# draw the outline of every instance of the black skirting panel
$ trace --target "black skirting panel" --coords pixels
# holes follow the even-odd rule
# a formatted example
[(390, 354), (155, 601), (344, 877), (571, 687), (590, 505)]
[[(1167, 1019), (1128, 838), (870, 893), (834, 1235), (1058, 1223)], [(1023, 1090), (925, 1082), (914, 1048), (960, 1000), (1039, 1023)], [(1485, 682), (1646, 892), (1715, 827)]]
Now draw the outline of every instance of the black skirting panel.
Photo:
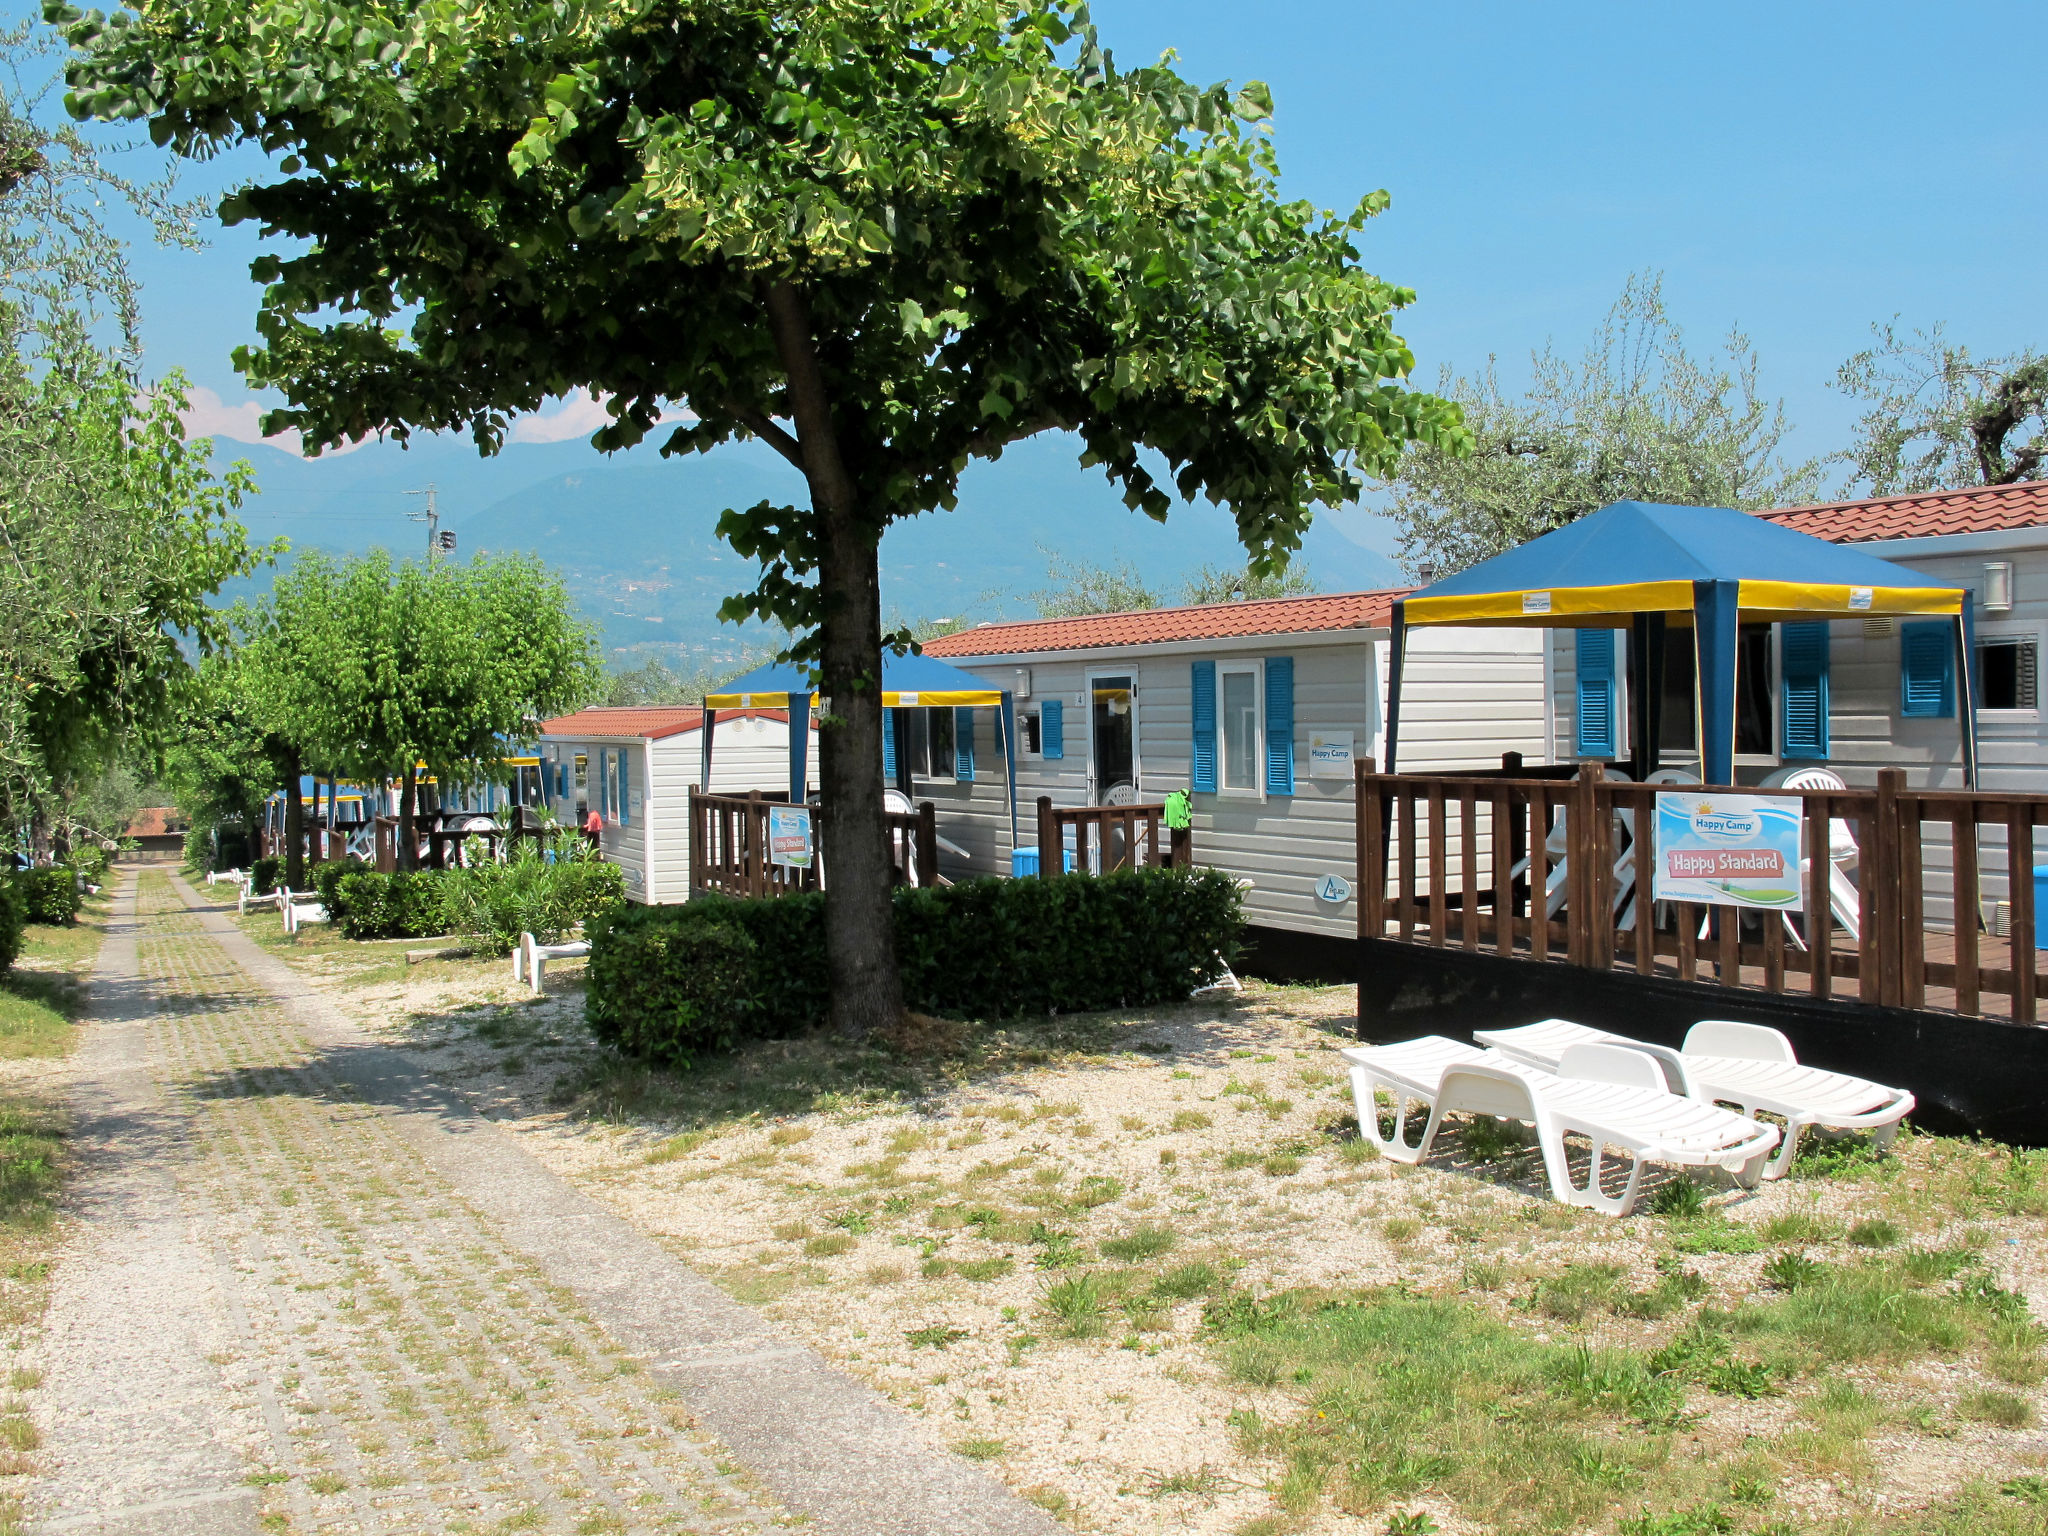
[(1308, 933), (1252, 925), (1245, 932), (1245, 950), (1236, 968), (1244, 974), (1275, 982), (1340, 985), (1350, 984), (1358, 980), (1358, 938)]
[(2048, 1028), (1911, 1009), (1879, 1007), (1639, 976), (1379, 940), (1348, 940), (1358, 969), (1360, 1038), (1381, 1043), (1435, 1033), (1469, 1041), (1472, 1031), (1560, 1018), (1675, 1047), (1698, 1019), (1727, 1018), (1769, 1025), (1788, 1035), (1801, 1062), (1907, 1088), (1919, 1099), (1914, 1121), (1931, 1132), (1982, 1135), (2022, 1146), (2048, 1145)]

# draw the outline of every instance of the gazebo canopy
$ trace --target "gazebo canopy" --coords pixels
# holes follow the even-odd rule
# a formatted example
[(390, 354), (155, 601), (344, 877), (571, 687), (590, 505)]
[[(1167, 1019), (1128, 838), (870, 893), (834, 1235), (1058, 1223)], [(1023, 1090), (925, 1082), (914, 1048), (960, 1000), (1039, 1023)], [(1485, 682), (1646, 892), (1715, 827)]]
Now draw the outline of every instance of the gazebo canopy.
[[(1005, 695), (973, 675), (938, 659), (919, 654), (886, 654), (883, 658), (883, 704), (887, 707), (953, 706), (962, 707), (998, 707)], [(704, 697), (706, 708), (788, 708), (792, 697), (817, 703), (818, 693), (809, 686), (807, 668), (791, 663), (775, 663), (758, 669)]]
[(1939, 615), (1955, 621), (1965, 774), (1975, 779), (1975, 727), (1969, 593), (1854, 549), (1831, 544), (1740, 511), (1620, 501), (1410, 595), (1393, 605), (1388, 751), (1389, 772), (1396, 763), (1401, 672), (1407, 627), (1431, 625), (1630, 629), (1633, 666), (1660, 652), (1667, 622), (1696, 629), (1698, 717), (1702, 775), (1710, 785), (1732, 783), (1736, 720), (1735, 670), (1740, 622), (1799, 623), (1877, 615)]
[[(1016, 785), (1016, 736), (1013, 697), (1009, 691), (993, 688), (971, 673), (920, 653), (883, 653), (881, 702), (886, 709), (933, 707), (998, 709), (1004, 748), (1012, 846), (1017, 834)], [(701, 777), (708, 791), (718, 709), (789, 708), (790, 801), (800, 805), (806, 797), (809, 710), (820, 701), (806, 667), (787, 662), (766, 665), (705, 696)], [(899, 741), (898, 762), (906, 761)]]

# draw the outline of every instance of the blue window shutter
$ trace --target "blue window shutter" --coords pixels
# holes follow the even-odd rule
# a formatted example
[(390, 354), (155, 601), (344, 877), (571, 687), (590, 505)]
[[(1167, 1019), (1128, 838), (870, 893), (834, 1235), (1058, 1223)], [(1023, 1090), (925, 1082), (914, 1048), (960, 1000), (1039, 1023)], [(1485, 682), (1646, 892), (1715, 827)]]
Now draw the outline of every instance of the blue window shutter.
[(1190, 785), (1193, 792), (1214, 794), (1217, 790), (1217, 675), (1215, 661), (1196, 661), (1191, 666), (1191, 687), (1192, 743)]
[(1953, 718), (1956, 710), (1956, 687), (1953, 625), (1945, 620), (1902, 624), (1901, 629), (1901, 715), (1906, 717)]
[(954, 712), (955, 728), (955, 778), (957, 782), (972, 782), (975, 777), (974, 711), (967, 707), (956, 707)]
[(1272, 657), (1265, 660), (1266, 790), (1271, 795), (1292, 795), (1294, 791), (1294, 709), (1293, 662), (1291, 657)]
[(1575, 747), (1578, 756), (1608, 758), (1617, 756), (1617, 700), (1614, 631), (1602, 629), (1575, 629), (1577, 696)]
[(1826, 760), (1829, 754), (1829, 628), (1825, 622), (1813, 623), (1789, 623), (1781, 626), (1781, 663), (1782, 727), (1780, 756), (1786, 760)]
[(1041, 757), (1045, 759), (1064, 759), (1063, 729), (1063, 701), (1056, 699), (1048, 699), (1041, 705)]
[(896, 783), (897, 773), (895, 731), (895, 709), (884, 707), (882, 734), (884, 779), (891, 787)]
[(634, 749), (626, 747), (619, 752), (619, 795), (618, 818), (621, 825), (630, 825), (631, 761)]

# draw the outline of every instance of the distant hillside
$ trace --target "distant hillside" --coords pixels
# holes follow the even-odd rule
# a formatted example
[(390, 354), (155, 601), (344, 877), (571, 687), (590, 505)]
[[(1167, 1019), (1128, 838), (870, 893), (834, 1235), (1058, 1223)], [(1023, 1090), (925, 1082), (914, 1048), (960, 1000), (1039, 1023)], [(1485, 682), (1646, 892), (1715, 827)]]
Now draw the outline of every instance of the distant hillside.
[[(426, 529), (406, 517), (425, 503), (409, 493), (435, 483), (443, 526), (456, 531), (459, 555), (479, 549), (533, 551), (561, 570), (584, 615), (600, 625), (611, 651), (732, 654), (747, 638), (715, 619), (720, 599), (751, 584), (753, 568), (715, 538), (719, 513), (765, 500), (802, 502), (802, 478), (760, 444), (734, 444), (711, 455), (663, 461), (650, 445), (606, 459), (581, 442), (511, 445), (495, 459), (481, 460), (467, 440), (434, 439), (407, 450), (379, 443), (339, 456), (308, 462), (273, 448), (221, 442), (217, 458), (248, 457), (263, 490), (243, 511), (253, 535), (334, 551), (424, 549)], [(1047, 585), (1047, 550), (1095, 564), (1127, 558), (1169, 600), (1197, 566), (1241, 562), (1229, 513), (1205, 503), (1177, 508), (1164, 526), (1126, 509), (1100, 472), (1080, 469), (1071, 439), (1043, 437), (1012, 448), (997, 464), (976, 463), (964, 477), (958, 509), (928, 514), (890, 530), (882, 548), (884, 610), (922, 618), (967, 613), (977, 619), (1029, 614), (1029, 592)], [(1311, 576), (1324, 591), (1388, 585), (1397, 575), (1388, 556), (1353, 539), (1327, 514), (1309, 531), (1303, 551)], [(1343, 527), (1385, 537), (1373, 519), (1348, 510)]]

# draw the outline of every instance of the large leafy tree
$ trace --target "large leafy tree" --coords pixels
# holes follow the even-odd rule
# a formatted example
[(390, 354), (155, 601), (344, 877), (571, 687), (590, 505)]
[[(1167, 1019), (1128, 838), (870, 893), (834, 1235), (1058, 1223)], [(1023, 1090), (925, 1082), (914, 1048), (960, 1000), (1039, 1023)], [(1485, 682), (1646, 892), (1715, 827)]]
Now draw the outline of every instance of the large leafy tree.
[(184, 441), (180, 380), (145, 388), (138, 371), (137, 306), (121, 243), (104, 226), (107, 204), (126, 204), (162, 240), (192, 243), (196, 211), (173, 200), (166, 185), (132, 183), (107, 168), (94, 146), (69, 129), (46, 126), (31, 81), (45, 52), (23, 30), (0, 31), (0, 676), (0, 823), (61, 845), (79, 796), (125, 753), (144, 758), (158, 745), (189, 674), (189, 656), (221, 643), (225, 627), (206, 601), (225, 579), (248, 570), (257, 558), (232, 512), (249, 483), (245, 468), (217, 477), (210, 465), (210, 444)]
[[(298, 755), (295, 745), (266, 727), (258, 708), (263, 686), (254, 675), (259, 659), (247, 646), (218, 652), (202, 660), (165, 753), (165, 779), (195, 834), (209, 835), (233, 828), (251, 834), (261, 821), (263, 805), (273, 791), (298, 779)], [(303, 870), (293, 870), (288, 877), (303, 883)]]
[(507, 748), (534, 740), (540, 718), (578, 706), (601, 690), (602, 673), (595, 634), (577, 619), (562, 581), (531, 557), (478, 555), (464, 565), (432, 559), (397, 563), (381, 550), (339, 563), (315, 551), (302, 555), (251, 620), (245, 672), (259, 724), (294, 750), (288, 782), (295, 785), (300, 766), (368, 782), (401, 781), (400, 858), (413, 862), (418, 765), (445, 785), (474, 785), (499, 778)]
[(1843, 494), (1890, 496), (1967, 486), (2008, 484), (2040, 478), (2048, 447), (2048, 357), (2026, 349), (2002, 356), (1974, 357), (1966, 346), (1949, 341), (1941, 325), (1901, 335), (1896, 322), (1873, 327), (1873, 345), (1847, 360), (1836, 374), (1836, 388), (1868, 403), (1851, 447), (1836, 457), (1849, 467)]
[(1548, 347), (1532, 358), (1530, 383), (1518, 396), (1502, 388), (1492, 364), (1476, 377), (1445, 378), (1442, 389), (1462, 406), (1473, 440), (1469, 455), (1424, 449), (1404, 459), (1390, 511), (1401, 532), (1404, 562), (1412, 573), (1451, 574), (1620, 499), (1751, 509), (1812, 499), (1820, 483), (1817, 463), (1788, 463), (1779, 451), (1790, 428), (1781, 405), (1761, 395), (1756, 356), (1745, 337), (1732, 332), (1716, 355), (1695, 356), (1665, 310), (1658, 276), (1632, 276), (1577, 362)]
[(606, 398), (614, 419), (593, 441), (607, 449), (637, 441), (673, 402), (693, 415), (665, 447), (701, 451), (738, 435), (767, 441), (806, 476), (809, 505), (728, 512), (720, 531), (763, 572), (724, 612), (786, 623), (822, 677), (828, 960), (838, 1027), (859, 1034), (901, 1011), (889, 925), (880, 775), (878, 542), (891, 521), (953, 503), (962, 467), (1033, 433), (1067, 428), (1137, 509), (1162, 518), (1171, 506), (1147, 449), (1181, 494), (1227, 502), (1256, 565), (1295, 549), (1316, 505), (1351, 499), (1417, 438), (1452, 449), (1462, 440), (1454, 408), (1402, 385), (1413, 361), (1390, 318), (1412, 295), (1361, 269), (1356, 241), (1384, 192), (1339, 217), (1279, 197), (1263, 88), (1194, 87), (1166, 65), (1124, 71), (1103, 51), (1077, 0), (474, 0), (457, 8), (333, 0), (152, 0), (143, 15), (84, 13), (49, 0), (81, 55), (69, 74), (77, 113), (147, 121), (156, 140), (195, 155), (250, 141), (275, 154), (276, 177), (230, 197), (222, 211), (302, 244), (261, 261), (263, 344), (240, 359), (252, 382), (281, 388), (290, 404), (267, 419), (323, 446), (377, 431), (465, 428), (492, 451), (513, 415), (580, 385)]

